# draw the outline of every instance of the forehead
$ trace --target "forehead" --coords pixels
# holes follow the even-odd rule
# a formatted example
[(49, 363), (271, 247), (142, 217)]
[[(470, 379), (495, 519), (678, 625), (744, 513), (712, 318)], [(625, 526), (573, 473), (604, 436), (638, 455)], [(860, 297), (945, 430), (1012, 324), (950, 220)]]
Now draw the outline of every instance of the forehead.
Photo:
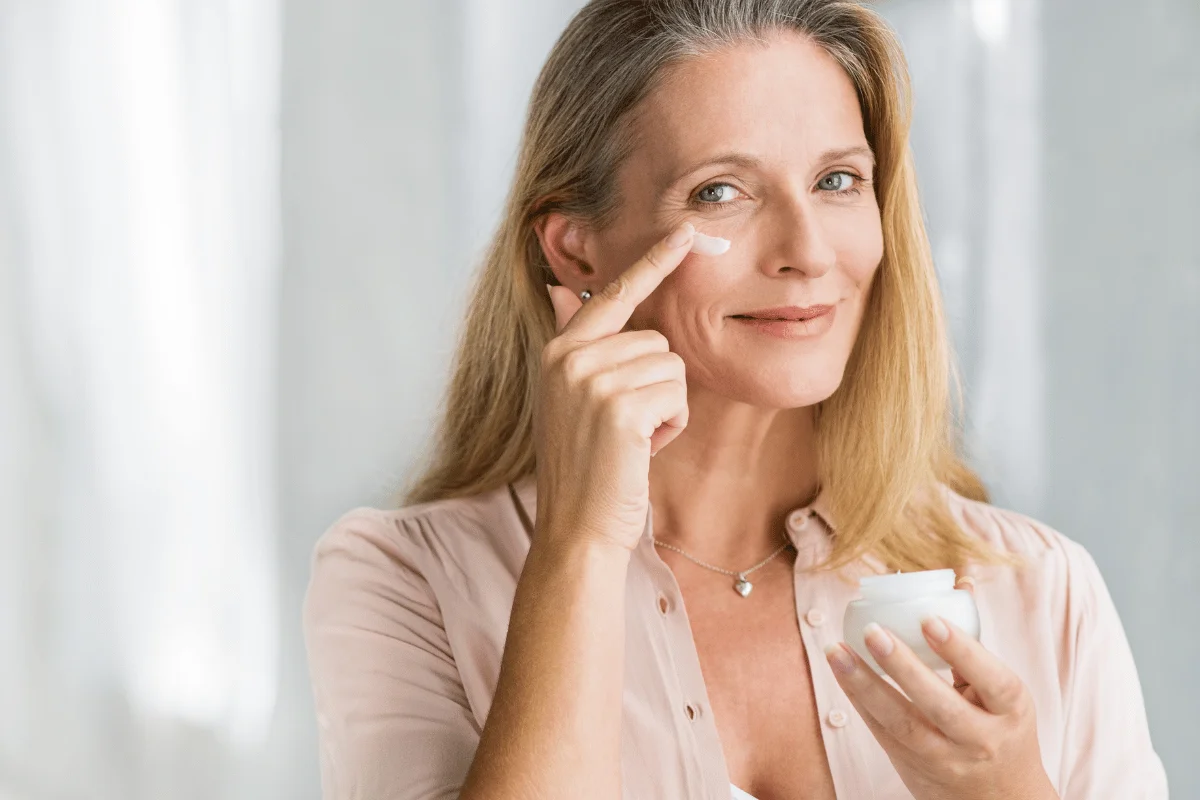
[(778, 32), (758, 41), (749, 41), (694, 57), (672, 66), (657, 87), (645, 98), (635, 123), (637, 145), (633, 155), (660, 182), (674, 175), (682, 165), (704, 155), (733, 150), (744, 151), (768, 162), (780, 161), (795, 165), (826, 151), (866, 143), (858, 98), (853, 83), (839, 63), (823, 48), (798, 33)]

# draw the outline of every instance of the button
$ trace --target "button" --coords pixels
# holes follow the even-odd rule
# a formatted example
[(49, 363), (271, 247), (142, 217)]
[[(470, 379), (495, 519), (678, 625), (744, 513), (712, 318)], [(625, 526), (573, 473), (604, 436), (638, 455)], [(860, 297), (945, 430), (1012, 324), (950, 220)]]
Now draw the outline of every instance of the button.
[(670, 600), (666, 594), (659, 594), (657, 602), (658, 609), (661, 614), (665, 616), (671, 611), (672, 605)]
[(802, 530), (808, 525), (811, 515), (809, 511), (805, 510), (795, 510), (788, 515), (787, 522), (788, 527), (794, 532), (798, 532)]
[(689, 720), (695, 720), (698, 715), (699, 717), (699, 707), (689, 702), (685, 707), (685, 712)]
[(810, 626), (815, 627), (821, 626), (825, 621), (825, 617), (824, 612), (817, 608), (813, 608), (808, 611), (805, 616), (805, 619)]
[(827, 721), (829, 725), (835, 728), (842, 728), (848, 723), (849, 719), (846, 713), (839, 709), (835, 709), (830, 711), (827, 717)]

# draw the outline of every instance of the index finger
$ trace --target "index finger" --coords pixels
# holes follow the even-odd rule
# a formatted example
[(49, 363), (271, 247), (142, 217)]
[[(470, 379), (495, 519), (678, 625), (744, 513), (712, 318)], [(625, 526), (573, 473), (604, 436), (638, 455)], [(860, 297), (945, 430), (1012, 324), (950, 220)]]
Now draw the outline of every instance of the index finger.
[(938, 626), (927, 624), (923, 625), (930, 647), (973, 687), (987, 711), (996, 714), (1004, 714), (1016, 710), (1024, 695), (1024, 685), (1019, 677), (993, 654), (951, 622), (939, 617), (944, 626), (945, 639), (930, 634)]
[(695, 233), (692, 223), (684, 223), (658, 242), (643, 256), (580, 308), (564, 327), (561, 333), (581, 341), (591, 341), (620, 332), (636, 309), (682, 261), (688, 252)]
[(932, 724), (951, 740), (967, 743), (976, 739), (986, 712), (966, 700), (932, 669), (924, 663), (900, 637), (881, 628), (882, 633), (892, 645), (892, 651), (882, 657), (872, 651), (877, 661), (916, 707)]

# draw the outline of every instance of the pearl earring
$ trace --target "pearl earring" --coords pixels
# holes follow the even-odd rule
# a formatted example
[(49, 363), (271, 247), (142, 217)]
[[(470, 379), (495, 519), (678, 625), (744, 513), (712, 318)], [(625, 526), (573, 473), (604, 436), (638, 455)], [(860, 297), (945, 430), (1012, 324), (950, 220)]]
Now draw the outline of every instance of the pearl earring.
[(580, 294), (580, 299), (585, 302), (592, 297), (592, 293), (588, 290), (584, 289)]

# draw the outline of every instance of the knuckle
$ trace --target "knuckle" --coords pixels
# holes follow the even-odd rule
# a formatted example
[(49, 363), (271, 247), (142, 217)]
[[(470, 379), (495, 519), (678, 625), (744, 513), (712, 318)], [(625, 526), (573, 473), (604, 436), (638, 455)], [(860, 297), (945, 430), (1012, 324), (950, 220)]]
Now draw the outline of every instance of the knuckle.
[(901, 715), (890, 721), (887, 726), (888, 733), (893, 737), (899, 740), (904, 741), (913, 737), (917, 732), (919, 726), (915, 719), (907, 715)]
[(578, 385), (586, 379), (591, 369), (591, 358), (584, 350), (576, 349), (568, 352), (560, 358), (562, 375), (570, 385)]
[(664, 269), (664, 262), (662, 256), (662, 254), (656, 246), (649, 251), (648, 251), (644, 257), (646, 262), (652, 266), (655, 270), (660, 271)]
[(647, 330), (645, 332), (649, 345), (658, 350), (664, 352), (670, 352), (670, 346), (669, 341), (665, 335), (656, 330)]
[(973, 769), (981, 767), (985, 768), (1004, 760), (1006, 751), (1006, 737), (1002, 730), (986, 725), (969, 744), (964, 744), (962, 752), (965, 756), (965, 765)]
[(961, 760), (957, 758), (947, 758), (943, 762), (952, 779), (957, 783), (962, 783), (973, 776), (975, 769), (975, 765), (973, 760)]
[(561, 338), (555, 337), (548, 342), (542, 349), (541, 354), (541, 365), (544, 370), (549, 370), (557, 363), (561, 356), (563, 351), (563, 344)]
[(587, 385), (588, 392), (591, 396), (600, 398), (607, 397), (615, 393), (616, 385), (616, 377), (610, 372), (605, 371), (593, 374), (584, 379)]
[(974, 762), (986, 764), (991, 764), (997, 762), (1001, 756), (1001, 748), (991, 741), (985, 741), (976, 745), (973, 749)]
[(629, 292), (628, 281), (623, 274), (611, 281), (601, 290), (600, 296), (607, 301), (614, 302), (623, 302)]
[(1020, 712), (1024, 712), (1028, 704), (1028, 695), (1023, 683), (1014, 677), (1008, 677), (997, 689), (997, 694), (1003, 704), (1007, 705)]
[(686, 365), (682, 357), (673, 352), (667, 352), (665, 355), (672, 370), (680, 376), (686, 375)]
[(963, 715), (963, 711), (959, 702), (940, 702), (933, 710), (936, 719), (945, 721), (951, 725), (957, 725)]
[(604, 415), (610, 424), (619, 430), (638, 430), (639, 424), (640, 411), (629, 394), (614, 394), (604, 400)]

